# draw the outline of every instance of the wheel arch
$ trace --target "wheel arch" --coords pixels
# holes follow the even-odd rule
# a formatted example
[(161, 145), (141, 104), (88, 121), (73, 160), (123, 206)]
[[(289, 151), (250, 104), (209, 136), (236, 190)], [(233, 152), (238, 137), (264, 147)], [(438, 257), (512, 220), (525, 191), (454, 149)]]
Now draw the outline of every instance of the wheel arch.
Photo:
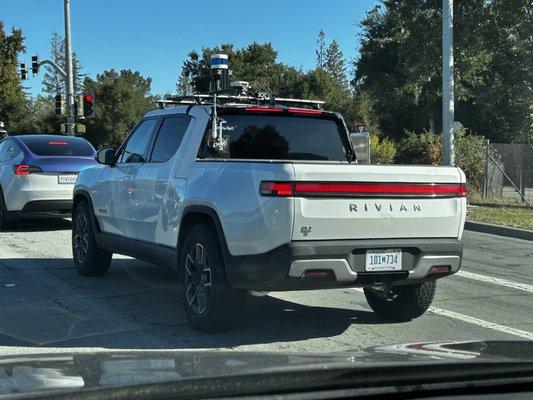
[(93, 222), (92, 226), (93, 226), (95, 237), (98, 238), (98, 234), (101, 232), (100, 227), (95, 215), (92, 200), (89, 193), (83, 189), (79, 189), (74, 191), (73, 198), (72, 211), (72, 216), (74, 216), (74, 211), (79, 203), (82, 201), (86, 201), (88, 204), (92, 222)]
[(178, 236), (177, 244), (176, 248), (178, 256), (178, 261), (181, 254), (181, 243), (183, 243), (185, 236), (189, 229), (196, 224), (201, 223), (209, 225), (213, 228), (217, 236), (224, 260), (225, 264), (229, 257), (229, 251), (220, 219), (216, 211), (212, 208), (208, 206), (198, 205), (190, 205), (185, 208), (182, 214)]

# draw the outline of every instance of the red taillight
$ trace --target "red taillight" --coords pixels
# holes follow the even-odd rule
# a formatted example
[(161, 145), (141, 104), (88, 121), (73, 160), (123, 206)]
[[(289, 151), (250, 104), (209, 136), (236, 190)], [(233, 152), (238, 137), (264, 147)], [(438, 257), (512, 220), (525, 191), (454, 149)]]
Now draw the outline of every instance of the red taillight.
[(49, 141), (48, 144), (51, 145), (66, 145), (69, 143), (65, 141)]
[(245, 111), (254, 112), (281, 112), (284, 110), (280, 108), (264, 107), (247, 107), (246, 106)]
[(319, 110), (311, 109), (287, 108), (263, 107), (245, 107), (245, 111), (251, 112), (255, 112), (280, 113), (285, 111), (294, 114), (317, 115), (321, 115), (323, 111)]
[(311, 109), (301, 109), (289, 108), (288, 111), (290, 113), (302, 114), (311, 115), (321, 115), (323, 111)]
[(383, 197), (389, 197), (393, 196), (404, 197), (465, 197), (467, 193), (466, 184), (438, 184), (434, 183), (422, 184), (396, 183), (366, 183), (346, 182), (342, 183), (326, 182), (262, 182), (260, 191), (262, 195), (279, 196), (337, 196), (341, 197), (354, 196)]
[(260, 185), (260, 194), (267, 196), (276, 196), (283, 197), (292, 196), (294, 193), (294, 184), (289, 182), (267, 182), (263, 181)]
[(37, 167), (39, 166), (34, 166), (25, 164), (21, 164), (19, 165), (13, 166), (15, 174), (20, 175), (28, 175), (32, 173), (42, 172), (41, 168)]

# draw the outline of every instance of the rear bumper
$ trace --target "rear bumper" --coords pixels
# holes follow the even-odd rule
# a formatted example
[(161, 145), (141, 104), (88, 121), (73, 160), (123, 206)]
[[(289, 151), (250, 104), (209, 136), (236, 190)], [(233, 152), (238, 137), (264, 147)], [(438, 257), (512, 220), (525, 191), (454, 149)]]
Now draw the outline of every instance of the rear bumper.
[[(371, 240), (307, 241), (295, 241), (263, 254), (243, 256), (226, 256), (226, 269), (229, 281), (234, 287), (262, 291), (299, 290), (325, 288), (368, 286), (388, 284), (396, 285), (418, 283), (439, 278), (457, 272), (460, 268), (463, 251), (462, 243), (456, 239), (377, 239)], [(402, 248), (402, 271), (386, 272), (365, 272), (365, 255), (367, 249), (381, 249)], [(307, 271), (317, 271), (326, 272), (325, 277), (305, 277)], [(447, 267), (449, 272), (435, 274), (430, 271), (432, 266)]]
[(6, 202), (6, 206), (10, 216), (24, 215), (28, 213), (45, 212), (55, 212), (60, 211), (64, 214), (63, 210), (71, 210), (73, 195), (73, 185), (59, 185), (55, 188), (43, 188), (39, 190), (35, 190), (27, 183), (12, 188), (4, 193), (4, 197)]
[(73, 201), (71, 200), (35, 200), (27, 202), (21, 210), (8, 212), (8, 219), (14, 220), (20, 218), (27, 216), (36, 217), (41, 216), (63, 216), (68, 215), (71, 213)]

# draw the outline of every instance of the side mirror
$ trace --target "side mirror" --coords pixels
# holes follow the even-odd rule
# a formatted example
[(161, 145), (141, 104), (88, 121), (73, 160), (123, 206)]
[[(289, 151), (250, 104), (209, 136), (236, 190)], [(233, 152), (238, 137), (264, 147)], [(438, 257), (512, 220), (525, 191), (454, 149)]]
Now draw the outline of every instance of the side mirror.
[(350, 140), (357, 159), (359, 164), (370, 164), (370, 149), (369, 132), (350, 132)]
[(112, 147), (106, 147), (98, 150), (96, 155), (96, 159), (98, 163), (111, 166), (115, 164), (115, 149)]

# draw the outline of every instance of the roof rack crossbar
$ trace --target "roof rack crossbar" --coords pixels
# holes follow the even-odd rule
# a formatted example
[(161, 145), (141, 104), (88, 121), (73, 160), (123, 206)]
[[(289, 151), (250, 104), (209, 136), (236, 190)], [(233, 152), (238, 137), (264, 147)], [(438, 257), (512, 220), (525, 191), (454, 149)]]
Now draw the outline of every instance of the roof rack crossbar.
[[(288, 105), (309, 106), (317, 109), (321, 109), (325, 101), (317, 100), (297, 99), (289, 98), (265, 97), (260, 97), (244, 95), (231, 95), (217, 94), (217, 103), (223, 105), (244, 105), (248, 104), (261, 105)], [(199, 104), (213, 104), (213, 95), (207, 94), (193, 94), (195, 95), (174, 96), (170, 95), (166, 95), (164, 99), (157, 101), (159, 108), (166, 108), (169, 106)]]

